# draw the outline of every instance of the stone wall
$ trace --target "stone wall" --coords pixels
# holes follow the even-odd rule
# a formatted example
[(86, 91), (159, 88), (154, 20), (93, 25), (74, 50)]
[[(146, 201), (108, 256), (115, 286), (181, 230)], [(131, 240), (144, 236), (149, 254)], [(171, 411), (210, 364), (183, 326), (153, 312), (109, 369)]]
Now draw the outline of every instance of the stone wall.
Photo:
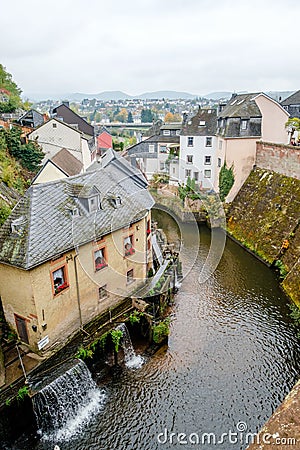
[[(228, 221), (227, 225), (228, 233), (268, 263), (273, 265), (277, 261), (282, 275), (286, 275), (283, 283), (283, 287), (290, 297), (300, 306), (300, 229), (299, 225), (300, 221), (299, 213), (300, 199), (300, 180), (263, 169), (253, 170), (227, 211)], [(287, 242), (287, 248), (283, 248), (283, 242)]]
[(295, 178), (300, 179), (300, 147), (263, 142), (256, 142), (256, 166), (263, 169), (267, 169), (287, 176)]

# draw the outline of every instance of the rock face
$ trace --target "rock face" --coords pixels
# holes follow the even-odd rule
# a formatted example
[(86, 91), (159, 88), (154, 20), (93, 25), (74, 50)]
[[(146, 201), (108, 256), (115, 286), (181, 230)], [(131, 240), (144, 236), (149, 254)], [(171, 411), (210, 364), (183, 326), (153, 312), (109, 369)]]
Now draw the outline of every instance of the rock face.
[(264, 169), (257, 169), (252, 171), (228, 210), (228, 219), (227, 226), (229, 234), (270, 264), (275, 264), (279, 269), (281, 276), (284, 280), (282, 286), (295, 303), (300, 306), (300, 202), (300, 180), (293, 178)]

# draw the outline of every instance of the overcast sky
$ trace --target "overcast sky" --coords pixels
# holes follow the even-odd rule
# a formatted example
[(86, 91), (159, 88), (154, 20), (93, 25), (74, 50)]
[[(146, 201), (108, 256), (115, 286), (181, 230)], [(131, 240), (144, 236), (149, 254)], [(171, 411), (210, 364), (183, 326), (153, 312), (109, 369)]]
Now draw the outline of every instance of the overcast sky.
[(12, 75), (25, 94), (32, 93), (66, 93), (73, 92), (96, 93), (107, 90), (121, 90), (132, 95), (155, 90), (179, 90), (201, 95), (213, 91), (243, 91), (296, 90), (300, 89), (299, 75), (300, 71), (299, 30), (300, 0), (213, 0), (54, 0), (42, 2), (38, 0), (0, 0), (1, 21), (0, 32), (0, 61)]

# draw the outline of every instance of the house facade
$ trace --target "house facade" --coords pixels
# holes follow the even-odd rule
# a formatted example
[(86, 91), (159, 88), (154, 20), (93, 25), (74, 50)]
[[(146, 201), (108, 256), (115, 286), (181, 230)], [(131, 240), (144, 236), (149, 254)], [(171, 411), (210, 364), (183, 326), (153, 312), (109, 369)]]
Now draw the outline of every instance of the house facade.
[(296, 118), (294, 117), (300, 118), (300, 90), (298, 90), (290, 96), (281, 102), (281, 104), (283, 107), (289, 114), (291, 118)]
[(52, 110), (51, 117), (55, 118), (68, 124), (81, 131), (88, 140), (94, 140), (94, 127), (87, 122), (84, 118), (80, 116), (72, 110), (69, 106), (69, 102), (63, 102), (62, 104)]
[(215, 190), (218, 190), (218, 185), (219, 173), (225, 161), (228, 167), (233, 167), (235, 182), (226, 200), (232, 201), (255, 165), (256, 149), (256, 141), (261, 140), (267, 142), (286, 144), (288, 140), (288, 135), (285, 128), (285, 124), (289, 116), (287, 111), (277, 102), (263, 93), (254, 93), (250, 94), (234, 94), (225, 107), (221, 106), (218, 113), (217, 132), (217, 165), (215, 179)]
[[(198, 113), (191, 118), (184, 121), (180, 137), (180, 153), (178, 162), (179, 166), (179, 183), (186, 184), (188, 178), (194, 179), (197, 186), (202, 189), (212, 189), (216, 182), (215, 178), (217, 161), (216, 159), (217, 137), (216, 139), (217, 117), (216, 109), (199, 109)], [(172, 171), (173, 169), (170, 165)]]
[[(154, 134), (128, 149), (127, 153), (133, 167), (139, 167), (141, 171), (145, 174), (148, 180), (152, 179), (153, 175), (157, 173), (169, 175), (169, 167), (168, 162), (170, 153), (179, 153), (181, 124), (163, 124), (159, 123), (157, 126), (155, 123), (151, 129)], [(147, 135), (151, 132), (148, 130)]]
[(114, 155), (106, 165), (81, 175), (38, 185), (32, 185), (17, 205), (0, 231), (0, 294), (6, 320), (17, 333), (21, 341), (28, 345), (35, 351), (46, 349), (65, 341), (73, 332), (99, 314), (129, 295), (146, 281), (148, 270), (152, 267), (151, 228), (151, 209), (154, 202), (147, 190), (147, 183), (141, 174), (130, 167), (129, 163)]
[(83, 164), (83, 171), (91, 164), (91, 155), (87, 139), (83, 135), (82, 133), (69, 125), (56, 119), (51, 119), (27, 135), (30, 140), (36, 140), (42, 148), (45, 154), (44, 163), (48, 159), (52, 159), (63, 148), (67, 150), (78, 160)]

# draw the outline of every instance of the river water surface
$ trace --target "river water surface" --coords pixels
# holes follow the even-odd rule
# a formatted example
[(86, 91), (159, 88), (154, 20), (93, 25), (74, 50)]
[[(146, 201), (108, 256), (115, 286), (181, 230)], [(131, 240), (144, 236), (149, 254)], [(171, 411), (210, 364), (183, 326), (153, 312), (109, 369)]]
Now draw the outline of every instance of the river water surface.
[[(192, 449), (196, 448), (243, 449), (247, 447), (243, 435), (239, 433), (240, 442), (235, 444), (224, 438), (224, 443), (215, 445), (212, 436), (209, 444), (205, 438), (202, 445), (203, 433), (213, 433), (217, 442), (223, 433), (248, 431), (254, 433), (263, 425), (293, 386), (300, 374), (300, 348), (289, 315), (288, 300), (282, 292), (272, 271), (231, 241), (227, 241), (222, 259), (216, 271), (203, 285), (198, 282), (199, 269), (206, 257), (210, 243), (210, 231), (204, 227), (200, 227), (201, 242), (200, 250), (194, 267), (184, 279), (176, 298), (176, 302), (172, 316), (169, 344), (152, 357), (138, 370), (125, 370), (117, 380), (113, 380), (105, 387), (106, 399), (102, 409), (74, 439), (58, 442), (61, 450), (149, 450), (179, 448)], [(29, 437), (23, 437), (22, 442), (15, 445), (15, 449), (53, 450), (54, 442), (33, 440)], [(181, 256), (184, 271), (189, 264), (196, 237), (192, 230), (187, 236)], [(163, 214), (160, 219), (167, 232), (174, 231), (172, 220)], [(187, 444), (179, 444), (176, 437), (180, 433), (185, 433), (191, 441)], [(197, 435), (201, 441), (197, 445)]]

